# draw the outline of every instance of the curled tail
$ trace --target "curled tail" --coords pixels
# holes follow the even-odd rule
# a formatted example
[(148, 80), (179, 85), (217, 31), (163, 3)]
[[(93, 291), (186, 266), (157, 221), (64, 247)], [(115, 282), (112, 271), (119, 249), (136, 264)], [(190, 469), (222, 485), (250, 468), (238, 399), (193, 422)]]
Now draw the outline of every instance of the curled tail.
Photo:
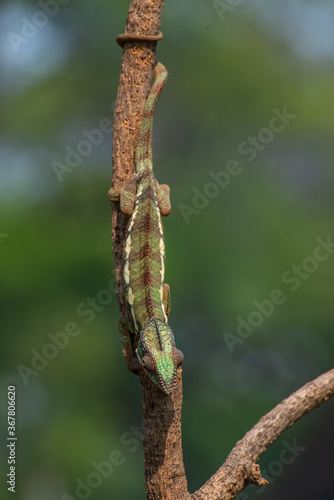
[(137, 173), (138, 173), (147, 168), (152, 168), (152, 147), (153, 125), (153, 119), (155, 108), (161, 92), (167, 79), (167, 71), (163, 64), (158, 61), (154, 68), (154, 72), (155, 80), (145, 103), (143, 114), (139, 128), (135, 153), (136, 169)]

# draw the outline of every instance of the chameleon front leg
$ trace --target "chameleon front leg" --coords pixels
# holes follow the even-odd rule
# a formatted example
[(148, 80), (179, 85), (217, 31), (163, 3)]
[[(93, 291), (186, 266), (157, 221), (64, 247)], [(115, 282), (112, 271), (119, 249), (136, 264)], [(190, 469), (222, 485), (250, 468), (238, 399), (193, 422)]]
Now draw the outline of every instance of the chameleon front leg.
[[(164, 283), (163, 286), (163, 301), (165, 312), (168, 319), (171, 309), (170, 287), (167, 283), (166, 283)], [(177, 354), (177, 366), (181, 365), (184, 359), (184, 357), (183, 352), (176, 348)]]
[[(123, 189), (121, 190), (118, 188), (110, 188), (108, 192), (108, 200), (116, 202), (120, 202), (120, 207), (123, 213), (129, 216), (133, 213), (137, 187), (138, 180), (136, 175), (128, 180)], [(166, 184), (160, 185), (155, 179), (155, 185), (157, 196), (159, 209), (162, 216), (168, 216), (171, 210), (170, 193), (170, 187)]]
[(135, 335), (134, 327), (131, 321), (127, 318), (121, 317), (119, 320), (118, 324), (121, 340), (123, 356), (124, 356), (127, 366), (128, 370), (133, 373), (137, 374), (140, 369), (142, 368), (136, 355), (134, 355), (131, 337)]
[(108, 197), (110, 201), (120, 202), (120, 207), (122, 212), (130, 217), (132, 215), (134, 208), (135, 196), (136, 198), (137, 184), (138, 180), (136, 175), (128, 180), (125, 185), (123, 189), (115, 188), (110, 188), (108, 192)]
[(162, 216), (168, 216), (171, 210), (170, 193), (170, 189), (168, 185), (164, 184), (160, 185), (156, 179), (155, 181), (155, 187), (157, 195), (158, 203), (160, 210)]

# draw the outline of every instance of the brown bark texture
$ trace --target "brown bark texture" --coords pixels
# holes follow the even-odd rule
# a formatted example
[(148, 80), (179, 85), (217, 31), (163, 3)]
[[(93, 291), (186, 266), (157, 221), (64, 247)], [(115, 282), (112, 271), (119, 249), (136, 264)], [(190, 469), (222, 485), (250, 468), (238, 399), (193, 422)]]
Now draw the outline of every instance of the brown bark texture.
[[(188, 492), (183, 458), (181, 434), (182, 382), (182, 369), (179, 367), (177, 388), (171, 396), (164, 394), (141, 372), (139, 376), (143, 402), (145, 483), (148, 500), (227, 500), (235, 498), (248, 484), (266, 484), (256, 463), (260, 456), (283, 432), (301, 417), (334, 395), (334, 370), (329, 371), (304, 386), (278, 405), (258, 422), (236, 445), (220, 468), (199, 490), (192, 494)], [(126, 181), (134, 172), (134, 149), (136, 137), (145, 101), (149, 91), (157, 42), (145, 40), (129, 40), (124, 43), (120, 78), (114, 116), (113, 157), (113, 173), (112, 182), (114, 187), (123, 187)], [(141, 35), (158, 35), (163, 4), (163, 0), (132, 0), (128, 14), (125, 33)], [(113, 203), (112, 226), (113, 252), (117, 286), (117, 294), (121, 316), (130, 317), (129, 312), (124, 296), (121, 277), (123, 263), (122, 252), (128, 222), (128, 218), (120, 212), (119, 203)]]
[[(166, 500), (180, 498), (188, 491), (183, 461), (181, 438), (182, 376), (182, 369), (179, 367), (177, 388), (171, 397), (163, 394), (143, 373), (139, 374), (143, 403), (143, 417), (145, 480), (148, 499), (162, 499)], [(134, 171), (134, 151), (135, 141), (146, 98), (149, 92), (157, 42), (138, 40), (124, 42), (121, 72), (114, 117), (113, 160), (113, 175), (112, 182), (114, 187), (122, 187)], [(141, 35), (158, 35), (160, 26), (161, 13), (164, 5), (162, 0), (132, 0), (129, 10), (125, 33)], [(119, 306), (122, 315), (129, 318), (129, 312), (124, 298), (121, 277), (123, 263), (122, 252), (128, 220), (121, 212), (117, 203), (113, 203), (112, 227), (113, 249)]]

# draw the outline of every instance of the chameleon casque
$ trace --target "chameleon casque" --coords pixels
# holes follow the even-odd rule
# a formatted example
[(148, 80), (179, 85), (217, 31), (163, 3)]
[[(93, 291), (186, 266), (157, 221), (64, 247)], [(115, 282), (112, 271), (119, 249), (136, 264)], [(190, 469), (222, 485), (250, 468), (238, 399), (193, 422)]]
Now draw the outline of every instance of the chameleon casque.
[(168, 324), (168, 317), (170, 310), (170, 301), (169, 286), (164, 284), (165, 264), (165, 251), (163, 230), (161, 216), (167, 216), (171, 209), (168, 185), (159, 185), (153, 174), (152, 147), (153, 115), (159, 97), (167, 78), (167, 70), (159, 61), (154, 68), (155, 81), (147, 98), (139, 128), (135, 149), (135, 174), (127, 182), (122, 190), (111, 188), (108, 193), (109, 200), (119, 201), (122, 212), (130, 217), (123, 252), (124, 265), (123, 276), (126, 298), (133, 319), (120, 318), (119, 323), (123, 352), (128, 368), (135, 372), (142, 367), (154, 383), (164, 392), (168, 394), (174, 390), (176, 384), (177, 368), (183, 361), (183, 354), (176, 348), (172, 331)]

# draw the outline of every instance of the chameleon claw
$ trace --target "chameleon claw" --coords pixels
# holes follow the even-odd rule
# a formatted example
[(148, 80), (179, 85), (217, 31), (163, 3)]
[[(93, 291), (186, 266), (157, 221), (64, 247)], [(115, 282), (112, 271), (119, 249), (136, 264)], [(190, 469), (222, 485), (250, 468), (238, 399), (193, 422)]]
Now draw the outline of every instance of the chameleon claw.
[(118, 188), (110, 188), (107, 194), (108, 199), (111, 201), (113, 201), (118, 202), (120, 199), (120, 192)]

